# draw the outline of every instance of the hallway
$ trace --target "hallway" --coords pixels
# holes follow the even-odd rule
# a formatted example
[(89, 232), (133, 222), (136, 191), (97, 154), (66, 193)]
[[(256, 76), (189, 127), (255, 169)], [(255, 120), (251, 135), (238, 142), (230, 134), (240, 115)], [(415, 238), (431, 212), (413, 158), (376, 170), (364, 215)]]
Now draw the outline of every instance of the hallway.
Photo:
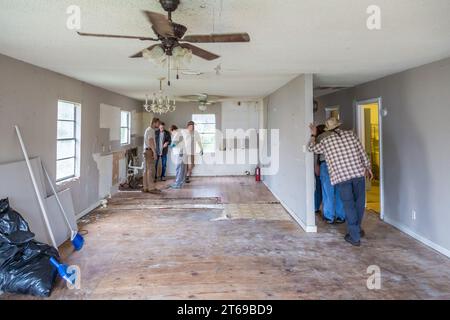
[[(182, 190), (166, 190), (162, 197), (133, 192), (121, 192), (111, 199), (106, 209), (98, 209), (81, 220), (81, 228), (87, 231), (85, 249), (74, 253), (67, 242), (61, 250), (65, 263), (78, 265), (81, 269), (81, 290), (70, 290), (59, 280), (50, 299), (419, 299), (450, 298), (450, 260), (437, 253), (383, 222), (374, 214), (367, 214), (364, 225), (367, 235), (360, 248), (352, 247), (343, 241), (345, 226), (327, 226), (318, 219), (318, 234), (307, 234), (295, 223), (262, 183), (258, 184), (248, 177), (225, 177), (221, 178), (196, 178)], [(369, 291), (366, 286), (367, 277), (366, 270), (369, 265), (378, 265), (381, 269), (381, 290)], [(5, 295), (4, 299), (31, 298)]]

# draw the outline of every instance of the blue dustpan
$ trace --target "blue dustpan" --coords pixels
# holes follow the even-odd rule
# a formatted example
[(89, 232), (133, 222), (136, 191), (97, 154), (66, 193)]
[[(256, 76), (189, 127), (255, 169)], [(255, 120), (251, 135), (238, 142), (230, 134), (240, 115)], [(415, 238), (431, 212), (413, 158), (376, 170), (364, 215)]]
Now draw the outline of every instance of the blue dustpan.
[(73, 246), (76, 251), (80, 251), (82, 248), (84, 244), (84, 239), (82, 235), (75, 231), (72, 231), (71, 241)]

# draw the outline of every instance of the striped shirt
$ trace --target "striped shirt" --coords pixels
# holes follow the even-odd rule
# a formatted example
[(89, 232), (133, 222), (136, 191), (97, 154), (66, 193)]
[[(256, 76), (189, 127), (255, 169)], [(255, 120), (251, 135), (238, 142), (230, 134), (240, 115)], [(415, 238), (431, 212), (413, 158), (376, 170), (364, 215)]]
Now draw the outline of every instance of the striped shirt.
[(352, 131), (344, 131), (336, 128), (335, 132), (317, 143), (313, 140), (309, 143), (308, 150), (312, 152), (325, 155), (325, 158), (330, 174), (331, 185), (335, 185), (350, 180), (354, 178), (365, 177), (366, 169), (371, 170), (371, 165), (367, 155), (361, 143)]

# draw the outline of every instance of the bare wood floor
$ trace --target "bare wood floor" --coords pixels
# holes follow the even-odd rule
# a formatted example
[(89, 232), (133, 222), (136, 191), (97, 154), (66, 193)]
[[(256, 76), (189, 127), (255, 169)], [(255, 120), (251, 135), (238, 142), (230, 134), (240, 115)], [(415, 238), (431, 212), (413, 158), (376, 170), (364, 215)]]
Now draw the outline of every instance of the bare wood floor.
[[(107, 209), (98, 209), (85, 219), (82, 228), (88, 231), (85, 248), (80, 252), (74, 252), (67, 244), (61, 249), (66, 263), (81, 266), (81, 290), (70, 290), (59, 280), (50, 299), (359, 299), (421, 299), (450, 298), (450, 260), (379, 220), (376, 214), (367, 214), (364, 224), (367, 235), (360, 248), (354, 248), (343, 241), (345, 226), (328, 226), (319, 221), (319, 233), (307, 235), (288, 215), (264, 185), (246, 177), (194, 178), (192, 183), (182, 190), (166, 190), (162, 196), (134, 193), (120, 193), (111, 200)], [(381, 268), (381, 289), (376, 291), (367, 290), (367, 267), (376, 264)], [(2, 299), (15, 299), (23, 297), (3, 295)]]

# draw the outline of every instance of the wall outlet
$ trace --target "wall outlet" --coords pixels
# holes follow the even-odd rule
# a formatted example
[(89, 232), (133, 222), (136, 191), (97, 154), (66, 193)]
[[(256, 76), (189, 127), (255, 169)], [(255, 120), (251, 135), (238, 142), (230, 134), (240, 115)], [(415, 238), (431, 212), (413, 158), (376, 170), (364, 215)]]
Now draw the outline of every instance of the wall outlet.
[(416, 220), (417, 216), (417, 214), (415, 210), (412, 210), (412, 220)]

